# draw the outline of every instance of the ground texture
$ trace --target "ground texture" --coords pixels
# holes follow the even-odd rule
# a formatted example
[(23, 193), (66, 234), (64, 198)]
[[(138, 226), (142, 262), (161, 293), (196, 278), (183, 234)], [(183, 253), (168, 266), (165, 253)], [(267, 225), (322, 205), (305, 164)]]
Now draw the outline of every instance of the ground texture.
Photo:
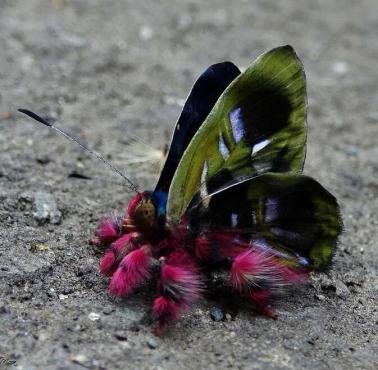
[[(369, 369), (377, 368), (377, 322), (378, 130), (378, 4), (377, 0), (249, 1), (205, 1), (195, 0), (179, 2), (101, 0), (1, 0), (0, 11), (0, 317), (0, 368), (39, 369)], [(130, 198), (123, 188), (109, 181), (81, 181), (68, 179), (67, 175), (75, 170), (117, 182), (117, 178), (77, 148), (43, 127), (39, 127), (14, 112), (19, 107), (29, 107), (59, 122), (123, 169), (143, 187), (152, 188), (157, 175), (149, 169), (126, 165), (131, 136), (137, 135), (158, 148), (163, 147), (180, 111), (182, 103), (196, 77), (211, 63), (230, 59), (243, 68), (263, 51), (282, 44), (292, 44), (303, 60), (308, 78), (309, 102), (308, 152), (305, 173), (315, 177), (339, 198), (345, 226), (331, 273), (314, 276), (307, 288), (282, 300), (277, 308), (278, 321), (269, 320), (255, 314), (248, 306), (231, 305), (221, 284), (214, 283), (214, 293), (160, 338), (153, 337), (148, 313), (155, 288), (148, 287), (127, 300), (114, 300), (107, 294), (107, 282), (98, 272), (99, 252), (86, 243), (100, 217), (113, 209), (121, 209)], [(214, 321), (209, 313), (219, 308), (226, 317), (225, 321)], [(10, 359), (17, 361), (12, 365), (4, 363)]]

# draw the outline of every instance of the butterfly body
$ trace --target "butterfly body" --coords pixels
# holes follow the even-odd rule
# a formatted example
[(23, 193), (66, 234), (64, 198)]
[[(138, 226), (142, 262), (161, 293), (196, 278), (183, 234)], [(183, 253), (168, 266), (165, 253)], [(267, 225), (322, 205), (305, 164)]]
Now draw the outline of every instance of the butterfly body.
[(216, 267), (228, 270), (230, 288), (241, 294), (261, 312), (273, 318), (270, 306), (273, 298), (281, 295), (290, 287), (304, 282), (310, 271), (325, 270), (330, 264), (342, 226), (336, 199), (315, 180), (301, 174), (305, 157), (306, 125), (306, 96), (305, 79), (302, 65), (291, 47), (283, 46), (264, 54), (242, 73), (230, 61), (210, 66), (200, 77), (191, 91), (175, 129), (167, 159), (155, 189), (147, 192), (139, 192), (130, 200), (125, 216), (118, 219), (105, 219), (98, 228), (94, 244), (108, 248), (99, 267), (105, 276), (111, 277), (109, 289), (111, 294), (117, 296), (128, 296), (141, 284), (152, 277), (153, 266), (159, 265), (158, 289), (152, 308), (153, 317), (158, 321), (157, 332), (161, 331), (202, 297), (206, 290), (206, 274)]
[[(116, 225), (113, 220), (104, 220), (97, 233), (96, 245), (111, 245), (100, 264), (100, 271), (107, 276), (111, 276), (110, 293), (116, 296), (126, 296), (152, 275), (152, 268), (158, 261), (160, 270), (159, 293), (153, 307), (153, 315), (158, 320), (157, 333), (161, 332), (169, 322), (175, 321), (179, 316), (202, 297), (205, 290), (204, 275), (215, 268), (223, 267), (230, 270), (230, 280), (234, 288), (239, 291), (255, 304), (258, 310), (269, 316), (274, 316), (268, 306), (272, 297), (283, 292), (286, 286), (303, 280), (306, 272), (296, 267), (286, 266), (282, 259), (243, 238), (237, 231), (232, 233), (214, 229), (203, 229), (201, 233), (194, 232), (185, 218), (178, 224), (173, 227), (166, 223), (158, 222), (157, 212), (151, 218), (151, 210), (156, 211), (148, 192), (136, 196), (130, 203), (128, 217), (122, 220), (122, 225)], [(138, 201), (137, 207), (132, 206)]]

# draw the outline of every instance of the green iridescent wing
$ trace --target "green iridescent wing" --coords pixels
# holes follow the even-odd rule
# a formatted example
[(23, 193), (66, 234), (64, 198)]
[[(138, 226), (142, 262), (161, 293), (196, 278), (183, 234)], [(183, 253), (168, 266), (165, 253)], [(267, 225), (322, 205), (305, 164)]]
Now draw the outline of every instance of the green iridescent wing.
[(322, 270), (326, 269), (331, 261), (336, 245), (337, 238), (342, 230), (342, 223), (336, 198), (310, 177), (297, 174), (280, 174), (268, 173), (241, 182), (206, 197), (202, 197), (199, 193), (194, 196), (186, 214), (193, 232), (231, 232), (249, 238), (252, 242), (279, 254), (284, 259), (295, 261), (300, 266)]
[(172, 180), (168, 195), (167, 212), (168, 219), (172, 222), (178, 222), (196, 192), (200, 191), (203, 196), (227, 185), (268, 172), (301, 172), (305, 156), (306, 126), (306, 94), (305, 77), (302, 65), (291, 46), (284, 46), (272, 50), (261, 56), (245, 71), (231, 83), (221, 96), (210, 113), (193, 138), (183, 155)]

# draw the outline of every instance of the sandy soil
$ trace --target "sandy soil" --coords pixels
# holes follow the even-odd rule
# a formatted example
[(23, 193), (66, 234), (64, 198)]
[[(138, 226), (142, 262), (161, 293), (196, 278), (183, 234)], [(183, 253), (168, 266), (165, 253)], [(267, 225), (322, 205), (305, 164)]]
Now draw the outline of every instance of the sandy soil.
[[(1, 0), (0, 7), (0, 292), (0, 368), (41, 369), (370, 369), (377, 368), (377, 318), (378, 102), (378, 4), (377, 0), (251, 1), (189, 1), (177, 2), (98, 0)], [(339, 198), (345, 226), (331, 273), (314, 276), (309, 287), (284, 299), (277, 308), (279, 319), (275, 321), (262, 318), (243, 305), (231, 305), (224, 297), (222, 286), (161, 338), (152, 337), (148, 312), (153, 295), (153, 286), (143, 290), (128, 300), (120, 301), (108, 297), (107, 283), (97, 270), (100, 254), (86, 242), (100, 217), (114, 209), (121, 209), (130, 198), (123, 188), (108, 181), (79, 181), (66, 178), (74, 170), (117, 181), (116, 177), (77, 148), (43, 127), (39, 127), (14, 111), (19, 107), (28, 107), (64, 123), (64, 127), (104, 154), (146, 188), (152, 188), (158, 174), (148, 169), (125, 165), (131, 135), (137, 135), (157, 148), (163, 147), (180, 111), (182, 103), (196, 77), (210, 64), (228, 59), (243, 67), (265, 50), (288, 43), (294, 46), (303, 60), (308, 77), (309, 93), (309, 120), (308, 154), (305, 172), (318, 179)], [(229, 319), (217, 322), (211, 319), (210, 310), (215, 307), (222, 309)], [(5, 364), (5, 359), (16, 360), (15, 365)], [(46, 216), (43, 206), (50, 206)]]

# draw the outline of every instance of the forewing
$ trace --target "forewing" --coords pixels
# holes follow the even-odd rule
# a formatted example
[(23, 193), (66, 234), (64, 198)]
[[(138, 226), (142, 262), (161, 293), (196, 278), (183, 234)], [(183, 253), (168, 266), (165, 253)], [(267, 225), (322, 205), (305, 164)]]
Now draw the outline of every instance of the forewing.
[(225, 62), (212, 65), (200, 76), (194, 85), (189, 95), (176, 125), (172, 138), (167, 158), (156, 187), (154, 191), (168, 192), (171, 181), (178, 164), (186, 148), (190, 142), (193, 136), (204, 121), (220, 96), (226, 88), (240, 73), (239, 69), (231, 62)]
[(291, 46), (285, 46), (274, 49), (258, 58), (248, 69), (232, 82), (219, 99), (205, 121), (196, 133), (183, 155), (173, 178), (168, 197), (167, 212), (170, 221), (177, 222), (185, 211), (194, 194), (201, 189), (202, 194), (211, 193), (227, 185), (267, 172), (302, 172), (305, 155), (306, 125), (306, 93), (305, 78), (302, 65)]
[(299, 264), (311, 268), (323, 270), (329, 265), (335, 249), (337, 238), (342, 229), (342, 223), (336, 198), (315, 181), (308, 176), (293, 174), (277, 174), (269, 173), (255, 177), (203, 198), (198, 194), (194, 197), (186, 214), (193, 232), (213, 232), (219, 230), (223, 232), (227, 231), (252, 240), (256, 244), (282, 252), (295, 257)]

